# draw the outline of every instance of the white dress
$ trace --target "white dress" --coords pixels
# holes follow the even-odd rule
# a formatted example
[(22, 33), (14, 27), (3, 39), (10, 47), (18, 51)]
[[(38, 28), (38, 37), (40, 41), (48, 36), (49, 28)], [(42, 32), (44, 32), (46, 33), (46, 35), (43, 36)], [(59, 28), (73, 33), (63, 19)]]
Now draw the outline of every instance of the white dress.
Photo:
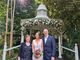
[[(35, 40), (33, 40), (34, 50), (40, 49), (42, 52), (41, 48), (42, 50), (41, 46), (42, 48), (42, 39), (39, 40), (41, 41), (37, 44)], [(34, 53), (33, 56), (32, 60), (43, 60), (43, 56), (42, 54), (39, 58), (35, 58)]]

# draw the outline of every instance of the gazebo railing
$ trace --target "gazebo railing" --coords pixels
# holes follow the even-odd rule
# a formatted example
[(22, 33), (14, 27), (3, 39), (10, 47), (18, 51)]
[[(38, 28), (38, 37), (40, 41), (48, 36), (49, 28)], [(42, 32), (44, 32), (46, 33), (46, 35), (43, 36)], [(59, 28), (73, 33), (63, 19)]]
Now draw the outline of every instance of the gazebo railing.
[(75, 60), (79, 60), (79, 58), (78, 47), (76, 43), (74, 49), (75, 50), (62, 46), (61, 42), (61, 38), (59, 38), (59, 58), (62, 59), (62, 49), (64, 49), (68, 51), (73, 52), (75, 55)]
[[(13, 50), (21, 46), (19, 45), (14, 47), (8, 48), (7, 49), (7, 44), (5, 40), (4, 46), (2, 58), (2, 60), (6, 60), (7, 51)], [(21, 31), (21, 43), (25, 42), (24, 41), (24, 38), (23, 31)], [(11, 59), (13, 60), (15, 58)]]
[[(6, 60), (7, 51), (9, 51), (17, 48), (21, 46), (20, 45), (10, 48), (7, 49), (7, 45), (5, 41), (3, 52), (2, 59), (2, 60)], [(12, 60), (13, 60), (13, 59), (12, 58)]]

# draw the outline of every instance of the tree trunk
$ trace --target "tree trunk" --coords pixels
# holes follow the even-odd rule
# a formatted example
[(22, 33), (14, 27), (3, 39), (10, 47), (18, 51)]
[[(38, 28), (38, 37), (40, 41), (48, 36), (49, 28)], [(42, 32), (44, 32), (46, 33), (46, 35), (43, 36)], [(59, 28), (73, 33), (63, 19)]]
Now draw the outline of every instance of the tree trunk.
[(5, 38), (4, 42), (7, 42), (7, 38), (8, 26), (8, 17), (9, 5), (9, 1), (11, 0), (8, 0), (7, 3), (7, 7), (6, 18), (6, 29), (5, 34)]
[[(10, 49), (13, 45), (13, 32), (14, 22), (14, 18), (15, 8), (15, 0), (14, 1), (12, 0), (11, 1), (11, 25), (10, 38)], [(12, 52), (11, 54), (11, 51), (9, 53), (11, 57)], [(12, 7), (12, 3), (14, 3), (13, 5), (13, 9)]]

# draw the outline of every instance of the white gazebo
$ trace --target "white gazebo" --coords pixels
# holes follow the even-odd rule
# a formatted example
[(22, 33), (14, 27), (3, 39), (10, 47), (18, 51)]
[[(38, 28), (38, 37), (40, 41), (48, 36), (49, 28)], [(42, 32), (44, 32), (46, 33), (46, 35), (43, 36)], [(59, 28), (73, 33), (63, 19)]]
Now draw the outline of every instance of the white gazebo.
[(21, 24), (22, 28), (21, 26), (22, 33), (25, 29), (30, 29), (30, 31), (33, 29), (38, 29), (39, 30), (40, 29), (41, 30), (45, 28), (57, 30), (59, 32), (61, 32), (61, 29), (63, 29), (63, 21), (59, 19), (52, 19), (47, 16), (47, 10), (46, 6), (42, 3), (41, 3), (38, 8), (37, 10), (37, 14), (36, 17), (28, 19), (23, 19), (21, 20)]
[[(47, 14), (47, 10), (46, 6), (42, 3), (41, 3), (38, 8), (37, 10), (37, 14), (36, 17), (28, 19), (22, 19), (21, 22), (21, 27), (22, 25), (21, 30), (21, 42), (25, 41), (24, 40), (24, 31), (26, 31), (26, 29), (29, 29), (30, 33), (31, 36), (33, 30), (41, 30), (41, 32), (44, 28), (48, 28), (50, 30), (48, 31), (56, 32), (54, 31), (58, 32), (58, 35), (60, 35), (59, 38), (59, 48), (61, 43), (62, 45), (62, 35), (64, 27), (64, 24), (62, 20), (58, 19), (53, 19), (49, 18)], [(61, 59), (61, 51), (62, 51), (60, 47), (59, 49), (59, 56)]]

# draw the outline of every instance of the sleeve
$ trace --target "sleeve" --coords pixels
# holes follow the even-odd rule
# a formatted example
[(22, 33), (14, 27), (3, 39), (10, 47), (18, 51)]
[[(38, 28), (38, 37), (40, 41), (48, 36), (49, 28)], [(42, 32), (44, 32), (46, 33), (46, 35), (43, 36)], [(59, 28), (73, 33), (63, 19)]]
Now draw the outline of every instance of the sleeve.
[(41, 38), (41, 52), (43, 52), (43, 40)]
[[(32, 48), (31, 49), (31, 55), (30, 53), (31, 57), (31, 60), (32, 60), (32, 56), (33, 52), (32, 54)], [(32, 45), (30, 46), (32, 47)]]
[(51, 39), (52, 43), (51, 42), (52, 46), (52, 57), (55, 57), (56, 53), (56, 44), (55, 39), (52, 35)]
[(23, 42), (19, 48), (19, 51), (18, 56), (20, 57), (22, 49), (22, 48)]
[(32, 53), (34, 53), (34, 41), (36, 40), (33, 40), (32, 43)]

